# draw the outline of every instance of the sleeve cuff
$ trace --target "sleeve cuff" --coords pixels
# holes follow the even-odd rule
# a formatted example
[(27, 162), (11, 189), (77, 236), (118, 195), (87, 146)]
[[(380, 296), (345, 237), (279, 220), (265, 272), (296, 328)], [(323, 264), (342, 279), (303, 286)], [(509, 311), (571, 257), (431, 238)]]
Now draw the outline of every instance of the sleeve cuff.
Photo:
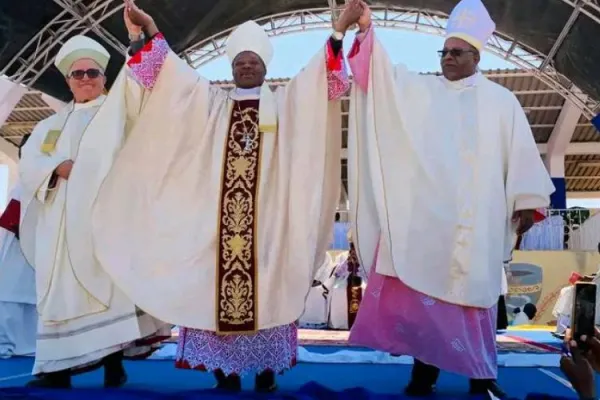
[(334, 48), (334, 45), (331, 43), (336, 39), (332, 38), (327, 41), (326, 49), (327, 67), (328, 71), (341, 71), (344, 65), (343, 50), (341, 46), (341, 41), (336, 42), (340, 44), (340, 48)]
[(549, 199), (536, 195), (522, 195), (517, 197), (515, 201), (515, 211), (530, 210), (537, 210), (535, 209), (545, 208), (549, 206)]
[(5, 229), (18, 235), (18, 230), (20, 219), (20, 201), (13, 199), (11, 199), (4, 211), (0, 217), (0, 227)]
[(170, 50), (169, 46), (162, 33), (158, 33), (149, 41), (144, 45), (142, 49), (134, 54), (127, 60), (127, 64), (131, 73), (137, 82), (142, 85), (145, 89), (152, 89), (158, 78), (160, 72)]

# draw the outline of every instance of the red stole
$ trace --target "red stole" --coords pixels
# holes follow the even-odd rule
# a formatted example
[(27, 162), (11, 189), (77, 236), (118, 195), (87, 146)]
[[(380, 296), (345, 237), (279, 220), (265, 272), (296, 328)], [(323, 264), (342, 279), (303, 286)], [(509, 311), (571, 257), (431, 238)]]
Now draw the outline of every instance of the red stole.
[(4, 211), (0, 217), (0, 227), (1, 227), (17, 235), (18, 235), (19, 226), (20, 218), (20, 210), (21, 206), (19, 200), (11, 199), (9, 203)]

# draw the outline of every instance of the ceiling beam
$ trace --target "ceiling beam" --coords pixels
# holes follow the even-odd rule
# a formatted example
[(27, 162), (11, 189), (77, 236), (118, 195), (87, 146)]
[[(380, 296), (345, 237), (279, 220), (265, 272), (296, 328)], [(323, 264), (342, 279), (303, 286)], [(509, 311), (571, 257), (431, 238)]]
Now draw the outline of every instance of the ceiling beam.
[(13, 112), (31, 112), (42, 111), (46, 111), (50, 110), (50, 108), (46, 106), (42, 106), (44, 107), (17, 107), (13, 109)]
[[(566, 147), (565, 155), (581, 155), (600, 154), (600, 142), (574, 142), (576, 143), (571, 143)], [(547, 154), (547, 144), (538, 144), (537, 147), (541, 154)]]
[(600, 191), (569, 191), (571, 192), (567, 192), (567, 198), (570, 199), (600, 199)]
[(32, 129), (40, 122), (38, 121), (21, 121), (17, 122), (10, 122), (6, 123), (1, 127), (4, 128), (13, 130)]

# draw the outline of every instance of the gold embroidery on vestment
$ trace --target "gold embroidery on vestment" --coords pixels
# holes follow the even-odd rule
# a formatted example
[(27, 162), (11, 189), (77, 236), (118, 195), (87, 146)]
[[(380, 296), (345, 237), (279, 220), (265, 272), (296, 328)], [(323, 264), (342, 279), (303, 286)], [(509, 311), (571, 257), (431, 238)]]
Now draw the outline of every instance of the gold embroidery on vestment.
[(258, 109), (254, 107), (241, 107), (237, 102), (232, 112), (229, 132), (226, 139), (223, 163), (218, 231), (219, 239), (217, 255), (216, 331), (221, 334), (247, 334), (257, 332), (257, 280), (256, 239), (258, 188), (259, 184), (261, 139), (258, 128)]

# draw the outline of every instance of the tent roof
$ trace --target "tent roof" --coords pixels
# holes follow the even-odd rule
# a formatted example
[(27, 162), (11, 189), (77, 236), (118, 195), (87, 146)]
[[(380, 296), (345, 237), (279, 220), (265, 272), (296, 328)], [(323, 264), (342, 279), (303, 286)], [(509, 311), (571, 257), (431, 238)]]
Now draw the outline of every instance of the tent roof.
[[(120, 9), (123, 0), (21, 0), (1, 2), (0, 11), (0, 72), (60, 99), (67, 99), (69, 95), (56, 71), (49, 66), (61, 40), (88, 28), (93, 29), (90, 33), (110, 47), (114, 61), (108, 71), (109, 83), (115, 77), (123, 60), (122, 51), (127, 40)], [(595, 100), (600, 100), (600, 81), (597, 77), (597, 67), (600, 63), (600, 49), (591, 44), (590, 38), (600, 37), (600, 8), (593, 0), (486, 0), (486, 5), (497, 25), (497, 31), (504, 37), (530, 50), (543, 62), (539, 69), (543, 73), (557, 71), (569, 79), (554, 77), (568, 91), (572, 83)], [(333, 6), (337, 0), (251, 0), (243, 1), (229, 0), (138, 0), (138, 4), (153, 16), (176, 52), (183, 53), (207, 38), (218, 39), (219, 34), (249, 19), (256, 19), (303, 10)], [(457, 0), (387, 0), (376, 4), (409, 11), (424, 10), (436, 15), (448, 15)], [(597, 109), (595, 104), (588, 107), (589, 115)]]

